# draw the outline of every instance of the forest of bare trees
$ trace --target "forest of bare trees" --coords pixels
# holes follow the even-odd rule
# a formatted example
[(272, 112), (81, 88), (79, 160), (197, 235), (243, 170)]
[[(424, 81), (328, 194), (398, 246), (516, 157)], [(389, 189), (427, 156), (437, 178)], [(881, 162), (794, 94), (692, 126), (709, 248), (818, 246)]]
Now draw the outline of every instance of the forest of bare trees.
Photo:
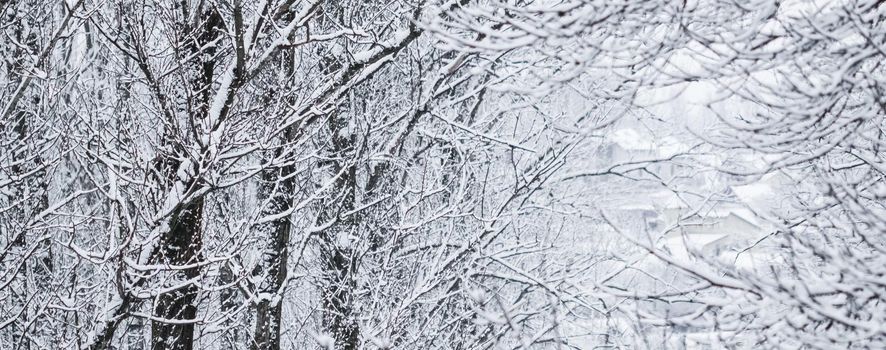
[(882, 349), (886, 343), (886, 0), (0, 0), (0, 349), (155, 349)]

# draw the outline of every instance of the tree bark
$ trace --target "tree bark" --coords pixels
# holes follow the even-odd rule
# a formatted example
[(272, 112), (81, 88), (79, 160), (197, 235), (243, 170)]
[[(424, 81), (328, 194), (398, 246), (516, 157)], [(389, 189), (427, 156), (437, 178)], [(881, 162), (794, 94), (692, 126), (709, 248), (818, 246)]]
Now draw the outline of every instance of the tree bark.
[[(256, 323), (252, 350), (275, 350), (280, 349), (280, 332), (282, 309), (282, 289), (287, 276), (288, 262), (288, 243), (292, 224), (288, 216), (277, 219), (264, 225), (262, 229), (270, 234), (268, 244), (263, 253), (259, 274), (264, 276), (258, 291), (260, 298), (256, 306)], [(265, 215), (275, 214), (288, 210), (291, 206), (294, 187), (292, 175), (294, 170), (290, 165), (277, 171), (266, 171), (262, 174), (264, 191), (271, 196), (268, 206), (264, 210)]]
[(348, 121), (341, 115), (334, 114), (329, 117), (327, 124), (330, 134), (330, 167), (334, 174), (339, 174), (333, 189), (339, 191), (322, 205), (317, 225), (334, 222), (331, 226), (319, 233), (319, 247), (321, 263), (324, 269), (324, 285), (322, 289), (323, 319), (324, 326), (334, 339), (336, 349), (350, 350), (357, 349), (359, 345), (359, 326), (356, 319), (355, 298), (356, 280), (353, 275), (359, 263), (349, 241), (354, 237), (359, 237), (359, 219), (354, 215), (341, 216), (353, 211), (356, 205), (356, 164), (349, 164), (356, 155), (355, 148), (357, 138), (353, 135), (344, 135)]
[[(196, 300), (199, 291), (196, 285), (190, 283), (185, 286), (173, 291), (161, 294), (158, 298), (154, 310), (154, 316), (163, 320), (154, 321), (152, 326), (153, 350), (188, 350), (193, 348), (194, 332), (195, 326), (193, 322), (177, 323), (171, 323), (164, 320), (184, 321), (195, 320), (197, 311)], [(162, 262), (171, 265), (178, 265), (191, 264), (198, 262), (202, 244), (200, 231), (202, 219), (203, 199), (199, 198), (179, 209), (173, 216), (168, 233), (161, 238), (161, 249)], [(176, 272), (174, 280), (179, 282), (198, 277), (201, 271), (198, 267), (184, 269)]]
[[(159, 259), (162, 263), (174, 266), (179, 265), (194, 264), (194, 267), (173, 271), (171, 278), (173, 284), (184, 282), (185, 284), (174, 290), (160, 294), (156, 300), (153, 314), (156, 319), (152, 323), (152, 350), (188, 350), (193, 348), (197, 304), (198, 286), (186, 281), (200, 277), (200, 268), (196, 265), (201, 259), (200, 254), (202, 250), (202, 222), (204, 198), (201, 196), (181, 205), (172, 213), (169, 223), (169, 228), (160, 237)], [(191, 83), (191, 90), (194, 95), (189, 112), (194, 116), (193, 120), (205, 120), (209, 113), (209, 108), (212, 98), (211, 88), (216, 64), (214, 60), (215, 48), (211, 47), (202, 50), (203, 56), (197, 54), (217, 37), (222, 29), (221, 15), (212, 7), (203, 7), (199, 17), (198, 33), (192, 34), (189, 25), (190, 17), (186, 3), (180, 5), (182, 12), (182, 27), (179, 38), (184, 44), (185, 54), (194, 57), (196, 61), (191, 70), (194, 77)], [(183, 164), (177, 159), (186, 152), (179, 150), (161, 158), (160, 173), (168, 176), (167, 183), (175, 183)], [(177, 149), (174, 140), (175, 130), (167, 130), (163, 145), (168, 149)], [(190, 174), (191, 180), (185, 183), (185, 188), (190, 188), (200, 186), (199, 174)]]

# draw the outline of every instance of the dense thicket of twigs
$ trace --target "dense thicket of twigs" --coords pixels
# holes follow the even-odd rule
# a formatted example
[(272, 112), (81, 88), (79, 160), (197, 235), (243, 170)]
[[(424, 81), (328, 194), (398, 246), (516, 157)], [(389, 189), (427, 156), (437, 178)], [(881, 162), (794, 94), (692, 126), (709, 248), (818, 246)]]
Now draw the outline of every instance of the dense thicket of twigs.
[[(621, 1), (189, 0), (172, 1), (0, 0), (0, 349), (371, 349), (664, 348), (701, 334), (725, 347), (796, 348), (878, 348), (886, 346), (886, 182), (884, 119), (886, 115), (886, 3), (874, 0)], [(687, 260), (659, 243), (723, 202), (739, 202), (729, 188), (775, 178), (779, 184), (753, 216), (772, 231), (744, 249), (766, 246), (770, 264), (748, 270), (692, 251)], [(647, 129), (658, 152), (652, 157), (613, 158), (606, 145), (623, 125)], [(656, 202), (651, 193), (671, 194), (684, 210), (668, 225), (642, 225), (623, 202)], [(680, 96), (704, 90), (696, 103), (705, 122), (667, 111), (686, 107)]]

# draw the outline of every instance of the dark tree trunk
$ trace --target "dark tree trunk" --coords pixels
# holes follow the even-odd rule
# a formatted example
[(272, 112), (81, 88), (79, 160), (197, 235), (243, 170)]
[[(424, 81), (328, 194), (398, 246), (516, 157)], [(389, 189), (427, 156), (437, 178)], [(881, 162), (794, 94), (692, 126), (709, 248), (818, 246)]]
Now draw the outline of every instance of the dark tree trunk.
[[(201, 197), (181, 208), (173, 215), (168, 233), (161, 238), (161, 244), (160, 253), (162, 262), (171, 265), (193, 264), (199, 262), (199, 254), (202, 248), (200, 229), (202, 219), (203, 201)], [(196, 285), (190, 283), (185, 286), (176, 290), (162, 294), (158, 297), (154, 310), (154, 316), (165, 320), (184, 321), (195, 320), (197, 311), (196, 301), (198, 290)], [(189, 322), (182, 323), (174, 322), (154, 321), (152, 326), (153, 350), (188, 350), (193, 348), (194, 333), (195, 325)], [(199, 276), (201, 270), (197, 267), (175, 271), (173, 281), (182, 282)]]
[[(263, 252), (259, 274), (263, 276), (258, 292), (261, 297), (256, 306), (256, 322), (252, 350), (275, 350), (280, 349), (280, 332), (282, 309), (282, 288), (287, 276), (288, 260), (288, 244), (292, 223), (287, 215), (264, 225), (262, 229), (270, 234), (268, 245)], [(262, 174), (263, 179), (264, 192), (271, 197), (270, 202), (265, 210), (266, 215), (276, 214), (288, 210), (292, 204), (292, 198), (294, 187), (292, 176), (294, 169), (288, 166), (278, 171), (267, 171)]]
[[(193, 75), (191, 90), (193, 97), (187, 107), (181, 106), (181, 110), (194, 116), (194, 120), (205, 120), (209, 113), (209, 108), (212, 98), (212, 85), (216, 63), (214, 57), (216, 49), (212, 47), (203, 49), (204, 56), (197, 56), (200, 51), (220, 34), (222, 22), (220, 14), (212, 7), (203, 7), (198, 17), (197, 34), (191, 33), (189, 9), (187, 3), (179, 4), (182, 18), (182, 27), (179, 40), (184, 43), (182, 55), (194, 57), (195, 61), (191, 71)], [(188, 282), (178, 289), (159, 295), (154, 306), (154, 316), (160, 319), (152, 322), (152, 350), (187, 350), (193, 347), (199, 288), (193, 283)], [(168, 230), (160, 236), (159, 261), (172, 266), (199, 263), (202, 249), (202, 221), (204, 198), (200, 197), (184, 203), (172, 213)], [(178, 148), (173, 137), (177, 130), (167, 130), (164, 140), (164, 147), (175, 150), (171, 154), (162, 156), (160, 162), (160, 174), (166, 174), (168, 184), (174, 183), (182, 165), (178, 157), (186, 152)], [(199, 266), (171, 272), (171, 286), (200, 276)], [(199, 174), (190, 174), (193, 178), (185, 184), (187, 188), (200, 187)]]
[[(263, 296), (255, 306), (255, 326), (251, 350), (281, 350), (281, 326), (284, 286), (288, 270), (289, 241), (292, 228), (292, 222), (289, 215), (260, 226), (258, 230), (268, 235), (267, 245), (262, 253), (261, 263), (257, 268), (255, 275), (262, 276), (257, 289)], [(295, 166), (288, 165), (280, 168), (267, 169), (261, 175), (260, 196), (269, 199), (267, 207), (263, 209), (263, 215), (275, 215), (291, 209), (295, 193)], [(294, 74), (296, 53), (284, 51), (279, 56), (287, 76)], [(293, 126), (284, 131), (283, 143), (294, 142), (298, 133), (297, 127)], [(285, 156), (283, 148), (278, 148), (273, 155), (276, 159)], [(280, 16), (283, 21), (290, 21), (294, 14), (290, 12)]]
[(324, 285), (322, 289), (323, 321), (325, 327), (335, 340), (335, 349), (352, 350), (358, 348), (360, 331), (354, 304), (355, 300), (356, 280), (354, 276), (358, 263), (357, 258), (351, 245), (343, 243), (353, 237), (359, 237), (360, 223), (356, 213), (351, 213), (356, 205), (356, 165), (348, 164), (356, 154), (355, 150), (356, 138), (352, 135), (342, 135), (347, 124), (347, 119), (334, 114), (328, 121), (331, 140), (331, 169), (336, 174), (341, 173), (336, 181), (331, 198), (324, 204), (318, 217), (320, 225), (330, 222), (335, 223), (319, 234), (320, 259), (324, 270)]
[(323, 255), (328, 282), (325, 287), (323, 299), (325, 327), (332, 335), (335, 340), (335, 349), (352, 350), (359, 348), (359, 325), (356, 318), (357, 314), (354, 303), (354, 292), (356, 288), (356, 281), (352, 275), (356, 264), (349, 249), (339, 249), (324, 241)]

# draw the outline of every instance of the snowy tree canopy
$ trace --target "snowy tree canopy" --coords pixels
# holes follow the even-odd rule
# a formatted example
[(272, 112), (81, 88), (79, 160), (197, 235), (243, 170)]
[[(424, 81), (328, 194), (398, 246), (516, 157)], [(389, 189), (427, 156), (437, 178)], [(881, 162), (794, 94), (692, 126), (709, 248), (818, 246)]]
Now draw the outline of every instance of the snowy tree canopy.
[(886, 72), (886, 2), (878, 0), (617, 0), (389, 0), (182, 0), (178, 1), (0, 0), (0, 348), (7, 349), (626, 349), (876, 349), (886, 347)]

